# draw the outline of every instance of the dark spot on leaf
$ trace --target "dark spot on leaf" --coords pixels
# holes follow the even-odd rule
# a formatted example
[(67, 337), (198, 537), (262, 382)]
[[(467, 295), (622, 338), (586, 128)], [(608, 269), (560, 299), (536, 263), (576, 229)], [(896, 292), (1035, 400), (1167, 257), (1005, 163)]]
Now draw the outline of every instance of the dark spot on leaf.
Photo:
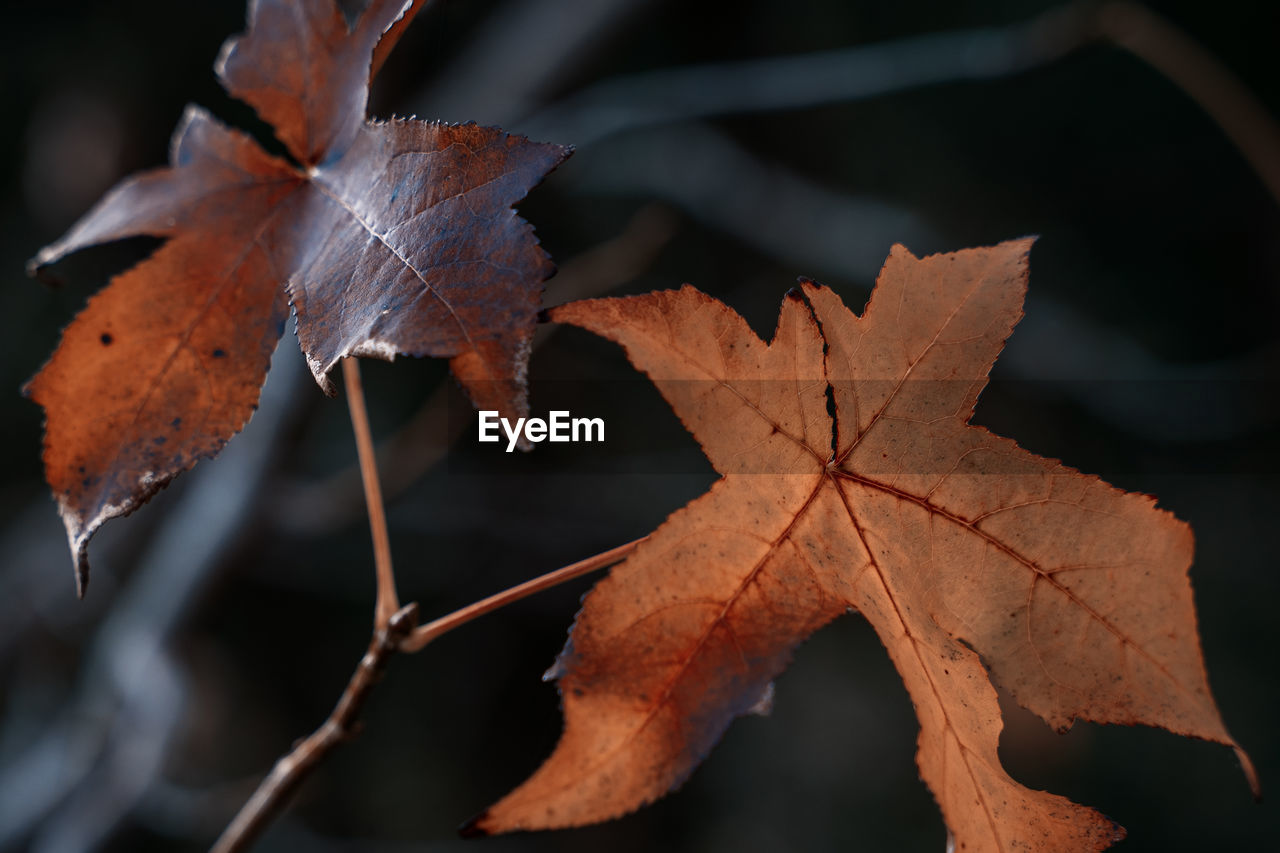
[(226, 352), (222, 349), (214, 349), (212, 352), (212, 357), (217, 358), (222, 358), (226, 357)]
[(175, 417), (171, 422), (171, 428), (176, 429), (180, 427), (182, 422), (182, 417)]
[(100, 339), (101, 343), (105, 346), (112, 344), (114, 339), (112, 335), (104, 332), (100, 335)]

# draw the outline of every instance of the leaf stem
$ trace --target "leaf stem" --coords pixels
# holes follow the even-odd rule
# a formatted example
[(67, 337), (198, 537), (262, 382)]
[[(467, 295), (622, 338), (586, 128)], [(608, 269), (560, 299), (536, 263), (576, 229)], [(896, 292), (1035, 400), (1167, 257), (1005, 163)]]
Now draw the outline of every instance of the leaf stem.
[(348, 357), (342, 360), (344, 382), (351, 420), (355, 436), (373, 543), (377, 589), (375, 609), (375, 625), (380, 628), (387, 626), (393, 615), (401, 609), (397, 593), (388, 532), (377, 467), (377, 460), (371, 434), (358, 362), (355, 358)]
[(356, 735), (358, 715), (373, 686), (378, 682), (389, 660), (399, 649), (401, 643), (417, 623), (418, 605), (411, 603), (393, 613), (385, 625), (376, 626), (368, 649), (355, 670), (344, 692), (326, 721), (309, 736), (296, 744), (290, 752), (279, 760), (212, 847), (210, 853), (236, 853), (246, 850), (283, 808), (288, 798), (319, 763), (339, 744)]
[(408, 652), (417, 652), (440, 636), (477, 618), (533, 594), (619, 562), (627, 557), (643, 542), (650, 538), (646, 536), (540, 576), (483, 599), (414, 629), (401, 643), (401, 650)]

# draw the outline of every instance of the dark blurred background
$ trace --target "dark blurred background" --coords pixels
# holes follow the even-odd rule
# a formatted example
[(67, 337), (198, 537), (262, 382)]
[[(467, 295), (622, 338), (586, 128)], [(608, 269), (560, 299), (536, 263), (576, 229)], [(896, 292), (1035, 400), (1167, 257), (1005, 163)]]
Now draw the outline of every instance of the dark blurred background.
[[(1275, 616), (1279, 396), (1280, 206), (1218, 125), (1169, 78), (1041, 2), (790, 0), (716, 5), (638, 0), (441, 0), (419, 16), (378, 81), (373, 113), (492, 122), (579, 149), (521, 208), (563, 270), (548, 286), (548, 305), (586, 294), (641, 292), (691, 282), (740, 310), (761, 334), (771, 333), (779, 300), (800, 274), (825, 282), (860, 307), (893, 241), (923, 255), (1036, 233), (1027, 314), (1000, 361), (976, 420), (1032, 449), (1131, 490), (1148, 491), (1196, 529), (1195, 590), (1209, 675), (1228, 727), (1255, 759), (1267, 791), (1279, 785)], [(126, 173), (164, 162), (168, 137), (188, 100), (261, 133), (248, 111), (221, 93), (210, 69), (220, 43), (243, 25), (241, 2), (9, 3), (2, 38), (0, 257), (3, 335), (0, 529), (0, 850), (198, 850), (207, 846), (279, 754), (327, 715), (368, 640), (373, 594), (369, 542), (344, 401), (325, 399), (305, 374), (292, 333), (283, 338), (259, 414), (219, 459), (185, 475), (135, 516), (108, 524), (91, 546), (95, 575), (86, 601), (77, 601), (63, 532), (40, 473), (40, 410), (17, 394), (87, 297), (151, 246), (139, 241), (86, 252), (53, 268), (57, 288), (26, 279), (22, 265)], [(260, 844), (261, 851), (943, 850), (946, 830), (913, 762), (916, 719), (879, 640), (857, 615), (839, 620), (805, 644), (778, 683), (773, 716), (740, 720), (682, 790), (628, 818), (590, 829), (462, 842), (453, 828), (521, 781), (552, 748), (560, 730), (555, 689), (541, 681), (591, 580), (583, 579), (466, 626), (415, 656), (396, 659), (365, 713), (365, 732), (320, 769)], [(403, 599), (420, 601), (426, 618), (646, 533), (714, 480), (693, 441), (612, 346), (571, 328), (548, 335), (533, 357), (533, 406), (606, 417), (610, 441), (601, 449), (559, 445), (508, 456), (472, 440), (473, 419), (439, 362), (364, 363), (374, 429), (388, 455), (389, 521)], [(1016, 779), (1096, 807), (1129, 828), (1124, 850), (1272, 849), (1280, 832), (1276, 800), (1255, 806), (1230, 750), (1157, 731), (1081, 724), (1063, 737), (1010, 706), (1001, 753)], [(1239, 77), (1273, 116), (1280, 110), (1274, 43), (1280, 8), (1267, 2), (1183, 2), (1154, 7)]]

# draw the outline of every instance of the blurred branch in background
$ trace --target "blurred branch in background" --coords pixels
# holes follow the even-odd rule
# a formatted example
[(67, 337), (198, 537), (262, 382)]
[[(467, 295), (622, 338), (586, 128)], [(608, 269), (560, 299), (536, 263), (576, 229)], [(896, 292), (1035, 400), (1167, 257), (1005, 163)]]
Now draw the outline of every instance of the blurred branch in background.
[[(574, 73), (588, 57), (619, 35), (627, 24), (644, 7), (653, 5), (653, 0), (508, 0), (486, 23), (461, 56), (455, 58), (445, 73), (405, 100), (407, 108), (425, 117), (499, 125), (509, 128), (516, 119), (542, 104), (557, 85)], [(573, 145), (571, 137), (563, 140)]]
[(1219, 60), (1186, 34), (1140, 4), (1125, 2), (1108, 2), (1098, 8), (1093, 24), (1100, 35), (1147, 62), (1197, 103), (1223, 131), (1254, 170), (1275, 200), (1280, 204), (1280, 127), (1248, 87)]
[(846, 104), (941, 84), (982, 81), (1019, 74), (1055, 62), (1080, 48), (1106, 40), (1148, 62), (1193, 100), (1220, 126), (1280, 204), (1280, 128), (1255, 96), (1223, 63), (1162, 17), (1138, 4), (1126, 2), (1079, 2), (1057, 7), (1025, 23), (996, 28), (986, 27), (912, 37), (889, 42), (800, 55), (657, 70), (601, 81), (558, 102), (518, 125), (533, 138), (567, 139), (583, 149), (609, 136), (655, 126), (740, 114), (797, 110), (831, 104)]
[(263, 392), (261, 410), (246, 429), (230, 443), (216, 465), (202, 465), (186, 475), (186, 486), (110, 606), (109, 613), (86, 647), (82, 674), (74, 697), (18, 755), (6, 761), (0, 780), (0, 847), (11, 848), (28, 841), (30, 850), (54, 853), (91, 849), (104, 841), (158, 778), (169, 739), (185, 712), (186, 679), (170, 653), (170, 644), (257, 507), (277, 444), (287, 429), (302, 393), (313, 391), (301, 358), (290, 352), (278, 353)]
[(866, 286), (877, 274), (891, 245), (901, 242), (920, 251), (921, 247), (940, 248), (944, 242), (935, 229), (910, 210), (876, 198), (849, 195), (800, 176), (783, 165), (762, 160), (710, 125), (692, 124), (639, 131), (608, 140), (580, 153), (566, 182), (569, 190), (581, 194), (657, 197), (750, 246), (779, 259), (798, 273), (817, 268), (835, 270)]
[(519, 127), (532, 137), (565, 138), (584, 148), (613, 135), (659, 125), (740, 114), (797, 110), (831, 104), (846, 104), (939, 84), (994, 79), (1019, 73), (1053, 62), (1085, 43), (1086, 7), (1069, 4), (1024, 23), (1006, 27), (985, 27), (911, 37), (895, 41), (792, 56), (664, 69), (605, 80), (573, 94), (522, 122)]

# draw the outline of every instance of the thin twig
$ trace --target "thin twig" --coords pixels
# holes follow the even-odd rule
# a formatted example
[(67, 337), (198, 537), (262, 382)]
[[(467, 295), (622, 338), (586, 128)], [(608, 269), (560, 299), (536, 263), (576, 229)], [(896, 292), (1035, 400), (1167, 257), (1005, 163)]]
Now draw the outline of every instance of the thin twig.
[(417, 623), (418, 605), (411, 603), (392, 614), (386, 625), (376, 627), (368, 650), (361, 660), (333, 711), (320, 727), (281, 758), (212, 847), (210, 853), (234, 853), (245, 850), (267, 826), (285, 805), (289, 797), (306, 777), (335, 747), (355, 734), (358, 715), (370, 691), (380, 678), (389, 660)]
[(401, 643), (401, 650), (409, 652), (418, 651), (440, 636), (475, 619), (528, 596), (621, 561), (631, 554), (648, 537), (646, 536), (548, 573), (481, 600), (417, 628)]
[(352, 425), (355, 433), (363, 488), (366, 500), (373, 543), (377, 584), (377, 596), (375, 608), (375, 625), (380, 628), (387, 626), (393, 614), (400, 610), (393, 569), (389, 537), (379, 481), (376, 456), (368, 420), (358, 362), (353, 358), (344, 358), (342, 362), (344, 381)]
[[(120, 586), (104, 619), (82, 643), (83, 665), (70, 694), (59, 698), (59, 712), (44, 719), (24, 718), (21, 709), (42, 706), (21, 703), (23, 691), (45, 691), (34, 678), (31, 687), (14, 680), (0, 690), (8, 702), (0, 754), (0, 850), (90, 850), (105, 847), (170, 763), (177, 733), (192, 710), (190, 674), (172, 647), (218, 574), (228, 568), (227, 555), (243, 541), (238, 534), (261, 510), (262, 484), (271, 477), (280, 439), (295, 425), (300, 397), (314, 385), (302, 359), (280, 348), (261, 396), (261, 410), (214, 464), (202, 464), (187, 475), (181, 491), (156, 509), (165, 515), (128, 574), (115, 575)], [(17, 609), (34, 606), (32, 632), (5, 640), (16, 643), (15, 653), (30, 657), (45, 635), (69, 638), (87, 633), (86, 624), (68, 620), (51, 604), (41, 610), (38, 596), (11, 587), (0, 591), (0, 598)], [(26, 563), (45, 568), (41, 553), (4, 548), (6, 573)], [(118, 545), (101, 550), (101, 570), (126, 561)], [(20, 626), (5, 622), (8, 612), (0, 612), (5, 632)]]
[(628, 556), (647, 536), (520, 584), (418, 628), (418, 604), (411, 603), (393, 613), (385, 625), (376, 626), (367, 652), (361, 660), (333, 711), (324, 723), (279, 760), (212, 847), (210, 853), (236, 853), (246, 850), (280, 812), (303, 781), (337, 745), (354, 736), (359, 712), (390, 659), (397, 651), (416, 652), (439, 636), (478, 617), (533, 594), (618, 562)]
[(355, 435), (373, 542), (377, 583), (374, 632), (369, 647), (330, 716), (315, 732), (297, 744), (289, 754), (280, 759), (223, 833), (212, 849), (213, 853), (230, 853), (246, 849), (284, 807), (290, 795), (335, 746), (352, 736), (357, 718), (367, 696), (401, 643), (417, 624), (418, 607), (415, 602), (400, 608), (396, 591), (389, 540), (374, 451), (358, 363), (354, 358), (346, 358), (342, 363), (350, 416)]

